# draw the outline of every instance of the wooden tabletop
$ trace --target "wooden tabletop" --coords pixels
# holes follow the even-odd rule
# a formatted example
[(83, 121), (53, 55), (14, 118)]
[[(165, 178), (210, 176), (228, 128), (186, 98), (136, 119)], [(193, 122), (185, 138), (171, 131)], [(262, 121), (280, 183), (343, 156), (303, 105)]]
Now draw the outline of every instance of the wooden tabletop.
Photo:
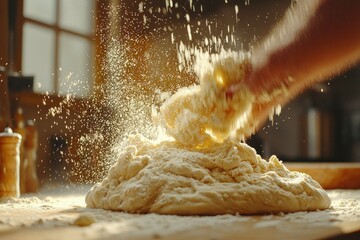
[[(144, 240), (153, 239), (198, 239), (202, 240), (233, 239), (321, 239), (353, 232), (360, 229), (360, 190), (328, 190), (329, 195), (332, 200), (331, 208), (323, 211), (301, 212), (288, 214), (245, 216), (222, 215), (218, 216), (175, 216), (151, 214), (129, 214), (125, 213), (86, 208), (84, 201), (85, 194), (89, 188), (78, 189), (80, 188), (69, 187), (62, 192), (58, 189), (51, 191), (46, 191), (41, 194), (24, 196), (19, 199), (9, 199), (0, 203), (0, 239), (34, 239), (38, 240), (79, 239), (124, 239), (135, 240), (140, 239)], [(94, 224), (82, 227), (78, 226), (74, 221), (80, 217), (89, 216), (94, 219)]]
[(303, 172), (308, 174), (315, 180), (319, 182), (324, 189), (360, 189), (360, 163), (351, 162), (347, 163), (285, 163), (289, 170)]

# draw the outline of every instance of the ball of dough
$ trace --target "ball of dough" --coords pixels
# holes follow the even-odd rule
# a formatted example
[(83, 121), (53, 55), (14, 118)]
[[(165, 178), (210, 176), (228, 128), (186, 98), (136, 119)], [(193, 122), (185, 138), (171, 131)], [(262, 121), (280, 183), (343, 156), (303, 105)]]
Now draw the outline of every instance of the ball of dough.
[(85, 213), (80, 215), (75, 219), (74, 224), (74, 225), (84, 227), (84, 226), (88, 226), (96, 222), (95, 218), (92, 214), (88, 213)]
[(273, 155), (268, 162), (256, 154), (255, 150), (244, 143), (228, 140), (222, 143), (213, 142), (205, 148), (193, 148), (180, 145), (176, 141), (154, 142), (140, 135), (135, 135), (130, 138), (128, 147), (121, 153), (117, 162), (111, 168), (107, 177), (100, 183), (95, 185), (88, 193), (86, 197), (86, 202), (89, 207), (121, 211), (132, 213), (150, 213), (188, 215), (248, 214), (306, 211), (329, 208), (330, 200), (327, 194), (318, 183), (306, 174), (290, 171)]

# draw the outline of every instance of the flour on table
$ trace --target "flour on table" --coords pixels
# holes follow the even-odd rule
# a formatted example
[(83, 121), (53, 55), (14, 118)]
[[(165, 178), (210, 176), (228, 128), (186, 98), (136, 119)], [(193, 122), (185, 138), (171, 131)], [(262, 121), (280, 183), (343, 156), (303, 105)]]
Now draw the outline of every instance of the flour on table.
[(258, 156), (254, 149), (231, 137), (237, 130), (252, 131), (251, 110), (255, 98), (245, 87), (229, 99), (225, 93), (225, 89), (233, 81), (241, 82), (249, 70), (249, 56), (243, 53), (225, 52), (219, 55), (208, 55), (208, 61), (202, 61), (195, 66), (201, 84), (179, 90), (160, 107), (160, 112), (154, 114), (154, 121), (165, 127), (170, 139), (153, 141), (140, 135), (131, 136), (128, 140), (127, 145), (109, 171), (108, 176), (89, 191), (86, 197), (86, 202), (89, 207), (137, 213), (152, 213), (186, 215), (250, 214), (303, 211), (325, 209), (330, 206), (330, 199), (321, 186), (308, 175), (289, 171), (274, 155), (267, 161)]

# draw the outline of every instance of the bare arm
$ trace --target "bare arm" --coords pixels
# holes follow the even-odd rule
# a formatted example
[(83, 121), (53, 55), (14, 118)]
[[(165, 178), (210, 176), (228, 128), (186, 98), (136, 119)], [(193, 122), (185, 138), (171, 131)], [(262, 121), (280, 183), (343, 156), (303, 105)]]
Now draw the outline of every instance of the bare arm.
[(316, 82), (325, 80), (330, 76), (342, 71), (360, 59), (360, 0), (302, 0), (288, 10), (283, 20), (278, 24), (267, 38), (261, 44), (254, 48), (252, 55), (252, 71), (248, 79), (243, 80), (255, 96), (265, 92), (270, 93), (281, 86), (285, 86), (288, 90), (288, 93), (279, 96), (266, 104), (259, 104), (254, 106), (253, 115), (259, 122), (263, 122), (267, 117), (271, 108), (276, 105), (285, 103), (307, 87)]

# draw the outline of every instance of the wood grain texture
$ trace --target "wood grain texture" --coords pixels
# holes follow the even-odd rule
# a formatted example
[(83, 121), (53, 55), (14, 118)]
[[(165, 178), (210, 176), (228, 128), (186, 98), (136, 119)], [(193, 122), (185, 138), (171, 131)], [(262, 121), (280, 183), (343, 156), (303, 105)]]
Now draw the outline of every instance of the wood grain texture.
[(311, 176), (315, 180), (325, 189), (360, 189), (360, 163), (285, 163), (287, 168), (292, 171), (296, 171), (305, 173)]

